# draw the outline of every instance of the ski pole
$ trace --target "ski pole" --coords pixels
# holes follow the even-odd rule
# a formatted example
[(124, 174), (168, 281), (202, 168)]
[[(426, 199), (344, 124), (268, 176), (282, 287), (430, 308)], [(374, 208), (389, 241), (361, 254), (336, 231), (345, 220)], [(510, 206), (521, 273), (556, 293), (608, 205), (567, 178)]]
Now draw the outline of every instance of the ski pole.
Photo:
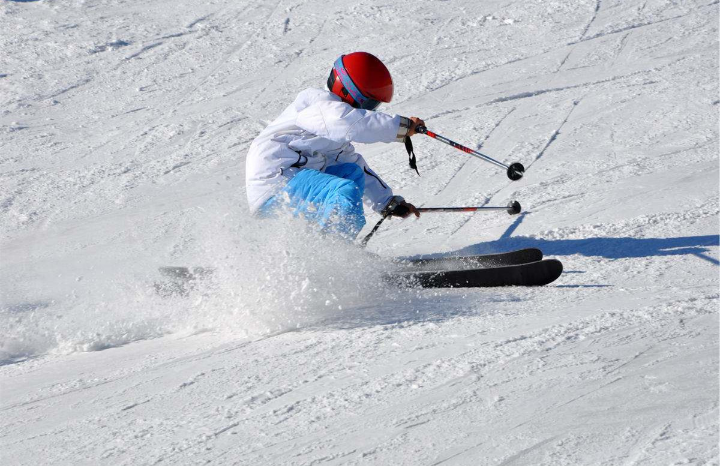
[(419, 126), (414, 130), (420, 134), (424, 134), (434, 139), (438, 140), (464, 152), (474, 156), (480, 159), (496, 165), (505, 168), (508, 178), (514, 181), (522, 178), (524, 174), (525, 169), (523, 165), (519, 163), (513, 163), (509, 166), (490, 157), (453, 141), (445, 137), (429, 131), (425, 126)]
[(492, 207), (488, 206), (468, 207), (426, 207), (416, 208), (420, 212), (474, 212), (482, 210), (505, 210), (511, 215), (515, 215), (521, 213), (521, 206), (517, 200), (509, 203), (507, 207)]
[(386, 214), (378, 221), (369, 234), (365, 236), (361, 242), (361, 247), (365, 248), (368, 242), (373, 236), (379, 228), (386, 218), (390, 216), (389, 214)]
[[(517, 201), (512, 201), (505, 207), (492, 207), (488, 206), (466, 207), (426, 207), (416, 208), (420, 212), (474, 212), (482, 210), (505, 210), (508, 214), (513, 215), (519, 214), (521, 211), (521, 204)], [(378, 221), (369, 234), (365, 236), (361, 242), (361, 247), (365, 247), (370, 239), (372, 238), (381, 225), (390, 215), (388, 213)]]

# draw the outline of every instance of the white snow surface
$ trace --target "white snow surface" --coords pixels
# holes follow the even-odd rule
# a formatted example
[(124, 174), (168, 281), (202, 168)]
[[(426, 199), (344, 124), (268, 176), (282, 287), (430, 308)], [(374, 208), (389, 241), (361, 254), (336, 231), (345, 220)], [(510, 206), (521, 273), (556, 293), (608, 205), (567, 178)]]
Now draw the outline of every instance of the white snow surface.
[[(255, 1), (6, 0), (0, 3), (0, 458), (2, 465), (73, 464), (160, 464), (595, 465), (718, 464), (718, 296), (719, 292), (718, 1), (639, 0)], [(358, 146), (373, 168), (410, 201), (422, 206), (501, 205), (520, 200), (524, 213), (428, 214), (419, 219), (386, 221), (367, 249), (383, 257), (494, 252), (534, 246), (563, 261), (566, 272), (553, 284), (541, 288), (398, 290), (383, 283), (382, 274), (393, 266), (314, 233), (297, 220), (257, 221), (248, 216), (244, 188), (245, 154), (252, 140), (303, 88), (321, 87), (336, 56), (358, 50), (370, 51), (385, 60), (396, 81), (395, 99), (383, 111), (424, 118), (429, 128), (507, 163), (519, 161), (528, 169), (522, 181), (510, 182), (501, 170), (423, 136), (413, 137), (422, 177), (410, 171), (402, 144)], [(186, 297), (160, 298), (153, 289), (159, 265), (216, 266), (213, 277)], [(366, 234), (378, 217), (369, 212)]]

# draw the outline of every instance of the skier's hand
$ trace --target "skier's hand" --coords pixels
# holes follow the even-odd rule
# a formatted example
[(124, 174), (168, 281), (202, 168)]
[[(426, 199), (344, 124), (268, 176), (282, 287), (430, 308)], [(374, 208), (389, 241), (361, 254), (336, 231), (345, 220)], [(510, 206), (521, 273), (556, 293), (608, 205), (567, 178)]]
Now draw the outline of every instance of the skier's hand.
[(414, 205), (403, 201), (397, 205), (390, 213), (391, 216), (394, 217), (406, 218), (413, 214), (417, 217), (420, 217), (420, 213)]
[[(411, 126), (408, 131), (407, 136), (409, 137), (415, 135), (417, 126), (425, 126), (425, 122), (421, 119), (417, 117), (410, 117), (411, 122)], [(419, 217), (419, 214), (415, 214), (418, 215)]]

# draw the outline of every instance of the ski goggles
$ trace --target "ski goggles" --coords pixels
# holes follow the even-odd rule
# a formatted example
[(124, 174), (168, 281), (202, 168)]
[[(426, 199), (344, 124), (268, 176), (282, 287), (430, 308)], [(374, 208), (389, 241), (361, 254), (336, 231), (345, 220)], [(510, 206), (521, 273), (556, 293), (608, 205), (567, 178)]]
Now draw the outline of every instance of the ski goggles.
[[(381, 103), (381, 101), (367, 97), (361, 93), (350, 77), (347, 71), (344, 67), (341, 57), (336, 60), (330, 74), (327, 84), (329, 90), (335, 92), (334, 86), (341, 86), (340, 92), (345, 96), (350, 96), (354, 102), (354, 107), (366, 110), (374, 110), (378, 108)], [(340, 79), (337, 83), (336, 75)]]

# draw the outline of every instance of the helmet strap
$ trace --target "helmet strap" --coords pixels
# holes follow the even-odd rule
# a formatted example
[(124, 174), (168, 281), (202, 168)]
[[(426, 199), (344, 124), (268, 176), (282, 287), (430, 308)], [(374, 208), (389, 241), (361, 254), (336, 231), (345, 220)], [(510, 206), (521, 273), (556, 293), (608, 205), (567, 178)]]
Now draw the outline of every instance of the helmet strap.
[(337, 74), (337, 76), (344, 88), (343, 94), (347, 95), (348, 92), (354, 102), (356, 102), (358, 107), (361, 107), (368, 98), (358, 89), (345, 68), (342, 60), (344, 56), (340, 56), (335, 62), (333, 68)]

